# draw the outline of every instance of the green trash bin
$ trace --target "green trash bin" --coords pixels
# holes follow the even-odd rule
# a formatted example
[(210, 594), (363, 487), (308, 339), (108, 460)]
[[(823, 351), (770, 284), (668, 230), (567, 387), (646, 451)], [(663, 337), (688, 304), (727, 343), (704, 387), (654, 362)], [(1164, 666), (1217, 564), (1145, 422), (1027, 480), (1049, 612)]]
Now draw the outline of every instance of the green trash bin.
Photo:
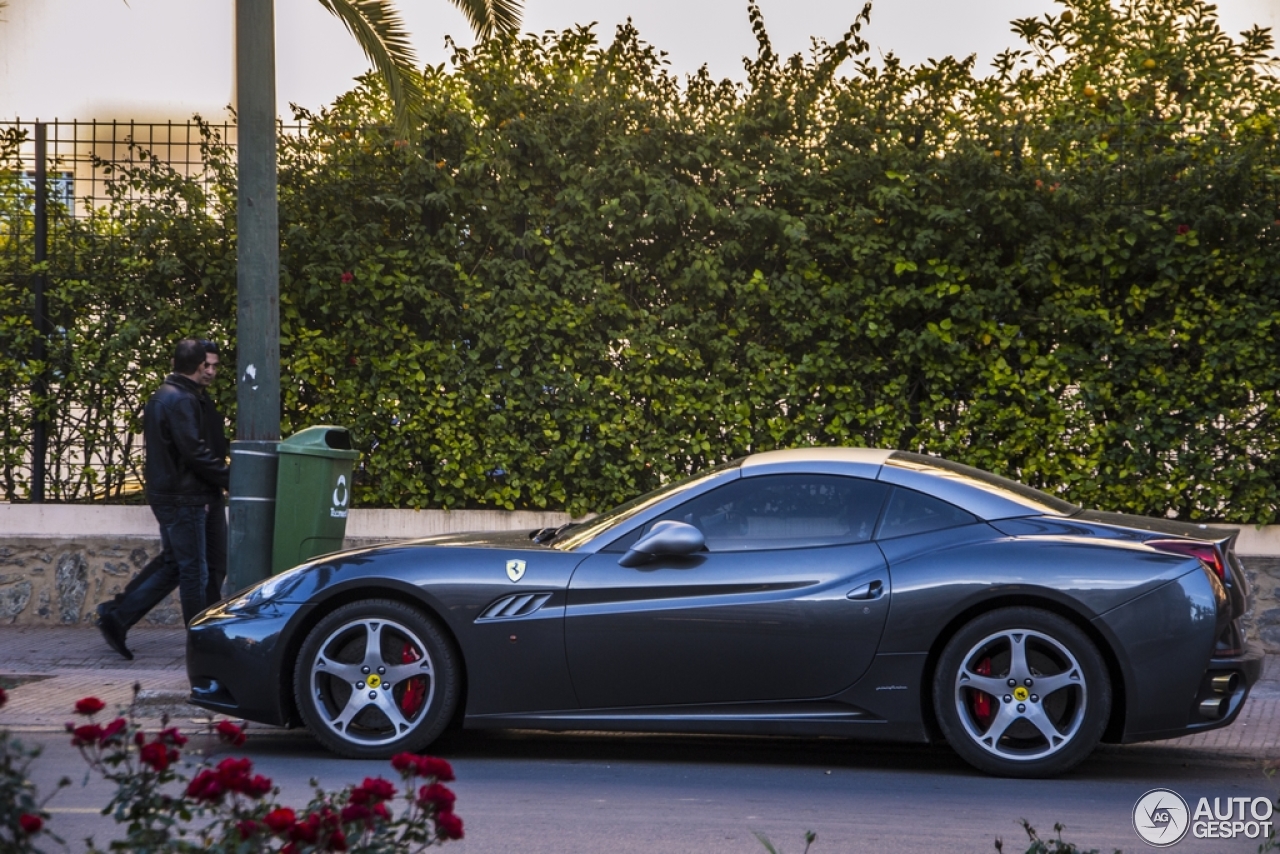
[(272, 557), (272, 573), (278, 573), (317, 555), (340, 550), (343, 546), (351, 495), (353, 465), (360, 453), (352, 448), (349, 430), (340, 426), (318, 425), (303, 430), (279, 443), (275, 518)]

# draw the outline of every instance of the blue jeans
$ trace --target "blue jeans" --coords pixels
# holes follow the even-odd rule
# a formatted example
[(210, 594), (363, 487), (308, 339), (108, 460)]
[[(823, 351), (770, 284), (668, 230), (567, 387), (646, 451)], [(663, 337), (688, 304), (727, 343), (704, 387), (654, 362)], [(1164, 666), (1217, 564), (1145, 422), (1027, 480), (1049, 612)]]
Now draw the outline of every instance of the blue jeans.
[[(205, 529), (208, 576), (206, 607), (222, 601), (227, 569), (227, 521), (224, 500), (219, 496), (217, 500), (210, 503)], [(150, 560), (137, 575), (132, 578), (121, 593), (117, 593), (109, 603), (111, 609), (116, 610), (167, 563), (163, 551)], [(133, 621), (124, 624), (127, 630), (177, 586), (176, 578), (168, 588), (158, 587), (156, 591), (164, 589), (159, 599), (143, 608)]]
[(160, 526), (162, 549), (153, 572), (143, 574), (136, 580), (140, 582), (131, 590), (127, 589), (123, 598), (115, 607), (115, 613), (127, 629), (135, 624), (173, 590), (178, 588), (184, 621), (188, 625), (209, 603), (209, 570), (206, 535), (208, 508), (204, 505), (182, 506), (155, 505), (151, 508)]

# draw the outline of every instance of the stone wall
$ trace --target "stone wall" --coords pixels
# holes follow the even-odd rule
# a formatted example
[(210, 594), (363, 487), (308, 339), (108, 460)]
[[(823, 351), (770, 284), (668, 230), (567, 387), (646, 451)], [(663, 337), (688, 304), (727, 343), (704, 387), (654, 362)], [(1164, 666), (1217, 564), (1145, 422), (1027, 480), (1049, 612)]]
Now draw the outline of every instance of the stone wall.
[[(160, 549), (159, 539), (138, 537), (118, 538), (94, 537), (66, 541), (47, 538), (6, 538), (0, 534), (0, 625), (93, 624), (97, 604), (121, 593), (129, 581)], [(180, 625), (182, 620), (180, 603), (176, 591), (144, 617), (143, 624), (170, 626)], [(349, 549), (391, 541), (385, 538), (354, 538), (344, 543)]]
[[(120, 592), (131, 578), (159, 551), (159, 538), (112, 538), (95, 537), (76, 540), (57, 540), (45, 538), (0, 538), (0, 624), (67, 624), (91, 622), (96, 605)], [(181, 612), (175, 594), (151, 611), (144, 622), (163, 625), (181, 624)]]
[(1241, 561), (1245, 567), (1247, 579), (1251, 589), (1252, 607), (1246, 622), (1249, 637), (1260, 641), (1268, 653), (1280, 653), (1280, 556), (1241, 555)]

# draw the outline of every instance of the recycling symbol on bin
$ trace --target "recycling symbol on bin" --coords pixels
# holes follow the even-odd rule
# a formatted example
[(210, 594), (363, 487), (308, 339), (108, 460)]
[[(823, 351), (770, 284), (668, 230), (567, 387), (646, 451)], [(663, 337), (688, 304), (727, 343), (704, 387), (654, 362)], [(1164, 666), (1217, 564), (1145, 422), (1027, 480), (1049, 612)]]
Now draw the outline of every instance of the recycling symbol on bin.
[(349, 499), (349, 492), (346, 481), (345, 475), (340, 475), (333, 493), (333, 505), (336, 507), (345, 507)]

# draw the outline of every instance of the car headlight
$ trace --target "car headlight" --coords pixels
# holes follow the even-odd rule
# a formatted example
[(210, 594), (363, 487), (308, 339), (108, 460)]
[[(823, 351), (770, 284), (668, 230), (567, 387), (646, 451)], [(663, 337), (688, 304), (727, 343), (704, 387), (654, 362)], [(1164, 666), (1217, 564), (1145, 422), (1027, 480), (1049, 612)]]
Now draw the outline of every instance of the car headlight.
[(312, 568), (310, 564), (304, 564), (273, 576), (247, 589), (225, 604), (225, 610), (233, 612), (241, 612), (255, 609), (283, 597), (296, 588)]

